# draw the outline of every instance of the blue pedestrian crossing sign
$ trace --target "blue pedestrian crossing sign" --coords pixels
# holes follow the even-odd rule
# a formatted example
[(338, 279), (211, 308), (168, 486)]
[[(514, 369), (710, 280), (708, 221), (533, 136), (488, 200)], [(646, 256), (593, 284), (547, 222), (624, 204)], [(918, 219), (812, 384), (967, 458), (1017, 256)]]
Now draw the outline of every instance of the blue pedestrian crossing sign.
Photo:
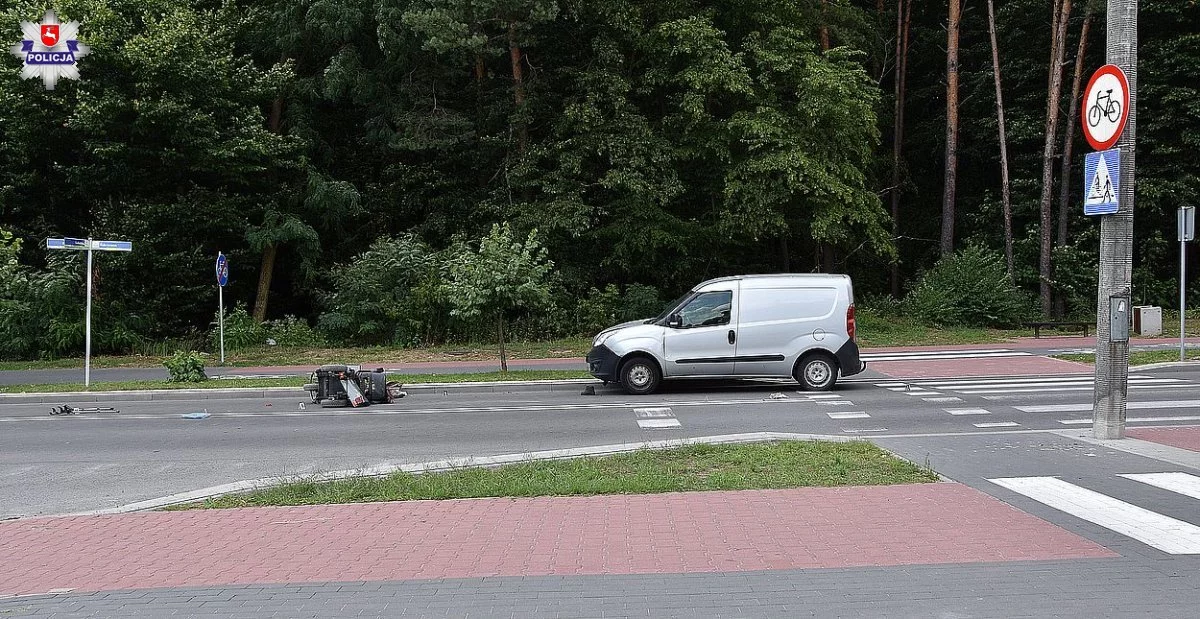
[(1088, 153), (1085, 160), (1084, 215), (1102, 215), (1113, 214), (1118, 211), (1119, 197), (1120, 154), (1118, 149)]

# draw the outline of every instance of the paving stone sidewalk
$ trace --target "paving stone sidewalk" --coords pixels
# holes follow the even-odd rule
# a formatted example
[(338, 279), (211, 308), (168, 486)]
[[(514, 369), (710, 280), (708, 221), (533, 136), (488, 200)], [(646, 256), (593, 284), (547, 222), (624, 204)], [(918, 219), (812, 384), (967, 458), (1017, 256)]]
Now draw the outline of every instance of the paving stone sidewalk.
[(1112, 557), (1113, 552), (960, 483), (935, 483), (889, 486), (607, 496), (427, 501), (322, 506), (141, 513), (110, 516), (37, 518), (0, 523), (0, 594), (37, 594), (55, 590), (94, 591), (165, 587), (554, 575), (688, 573)]
[(1148, 427), (1127, 429), (1126, 433), (1128, 437), (1193, 451), (1200, 452), (1200, 426), (1189, 426), (1185, 427), (1160, 427), (1154, 428)]

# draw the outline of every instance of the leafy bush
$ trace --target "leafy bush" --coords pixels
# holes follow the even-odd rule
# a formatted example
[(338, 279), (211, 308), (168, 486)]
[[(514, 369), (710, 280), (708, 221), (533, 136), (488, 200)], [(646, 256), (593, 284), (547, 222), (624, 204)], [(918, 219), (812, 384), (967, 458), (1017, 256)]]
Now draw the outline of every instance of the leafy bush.
[(865, 313), (877, 317), (896, 317), (901, 316), (904, 312), (903, 301), (887, 294), (874, 294), (868, 293), (860, 296), (855, 300), (856, 310), (861, 313)]
[(620, 317), (624, 315), (622, 311), (622, 300), (619, 288), (614, 284), (609, 284), (602, 290), (592, 287), (585, 296), (579, 300), (576, 306), (576, 317), (575, 324), (580, 334), (592, 334), (620, 322)]
[[(224, 341), (226, 350), (237, 350), (264, 345), (268, 336), (266, 328), (249, 313), (244, 303), (238, 303), (232, 311), (226, 313), (224, 320)], [(216, 320), (214, 320), (211, 335), (213, 349), (218, 350), (220, 343), (220, 330)]]
[(349, 264), (334, 270), (333, 291), (325, 301), (330, 310), (318, 318), (318, 329), (335, 342), (373, 345), (390, 344), (413, 346), (431, 343), (444, 337), (450, 325), (448, 305), (439, 290), (442, 258), (413, 235), (407, 234), (394, 238), (380, 238)]
[(311, 346), (320, 346), (325, 344), (323, 336), (311, 327), (306, 320), (290, 315), (278, 320), (264, 321), (263, 326), (266, 338), (274, 340), (277, 345), (302, 347)]
[(652, 286), (637, 284), (630, 284), (626, 288), (618, 318), (623, 321), (651, 318), (662, 312), (664, 301), (658, 289)]
[(922, 276), (905, 301), (906, 310), (929, 324), (989, 327), (1006, 327), (1018, 323), (1029, 307), (1028, 300), (1007, 275), (1002, 255), (979, 246), (971, 246), (941, 260)]
[(168, 382), (184, 382), (189, 383), (202, 382), (208, 379), (204, 371), (204, 362), (202, 356), (194, 351), (176, 351), (173, 356), (164, 361), (164, 366), (166, 366), (169, 372)]

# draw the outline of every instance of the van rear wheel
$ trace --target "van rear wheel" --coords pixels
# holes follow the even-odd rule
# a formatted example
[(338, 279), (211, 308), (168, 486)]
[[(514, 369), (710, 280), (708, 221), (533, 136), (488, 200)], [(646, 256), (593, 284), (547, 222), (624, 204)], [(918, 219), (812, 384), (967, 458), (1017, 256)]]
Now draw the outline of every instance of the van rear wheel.
[(661, 382), (661, 373), (656, 364), (647, 358), (643, 357), (636, 357), (626, 362), (622, 367), (620, 373), (620, 381), (626, 392), (632, 395), (646, 395), (654, 392)]
[(797, 367), (794, 378), (808, 391), (826, 391), (832, 389), (837, 380), (838, 368), (836, 360), (827, 354), (814, 354), (805, 358)]

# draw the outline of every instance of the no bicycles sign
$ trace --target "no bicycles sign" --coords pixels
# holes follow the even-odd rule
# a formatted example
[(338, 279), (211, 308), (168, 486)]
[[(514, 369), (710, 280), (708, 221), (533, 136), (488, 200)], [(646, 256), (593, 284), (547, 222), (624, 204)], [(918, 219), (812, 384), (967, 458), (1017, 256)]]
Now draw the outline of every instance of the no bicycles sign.
[(1088, 83), (1081, 109), (1084, 134), (1089, 144), (1098, 152), (1111, 148), (1119, 139), (1127, 122), (1129, 107), (1129, 84), (1123, 71), (1115, 65), (1107, 64), (1098, 69)]

